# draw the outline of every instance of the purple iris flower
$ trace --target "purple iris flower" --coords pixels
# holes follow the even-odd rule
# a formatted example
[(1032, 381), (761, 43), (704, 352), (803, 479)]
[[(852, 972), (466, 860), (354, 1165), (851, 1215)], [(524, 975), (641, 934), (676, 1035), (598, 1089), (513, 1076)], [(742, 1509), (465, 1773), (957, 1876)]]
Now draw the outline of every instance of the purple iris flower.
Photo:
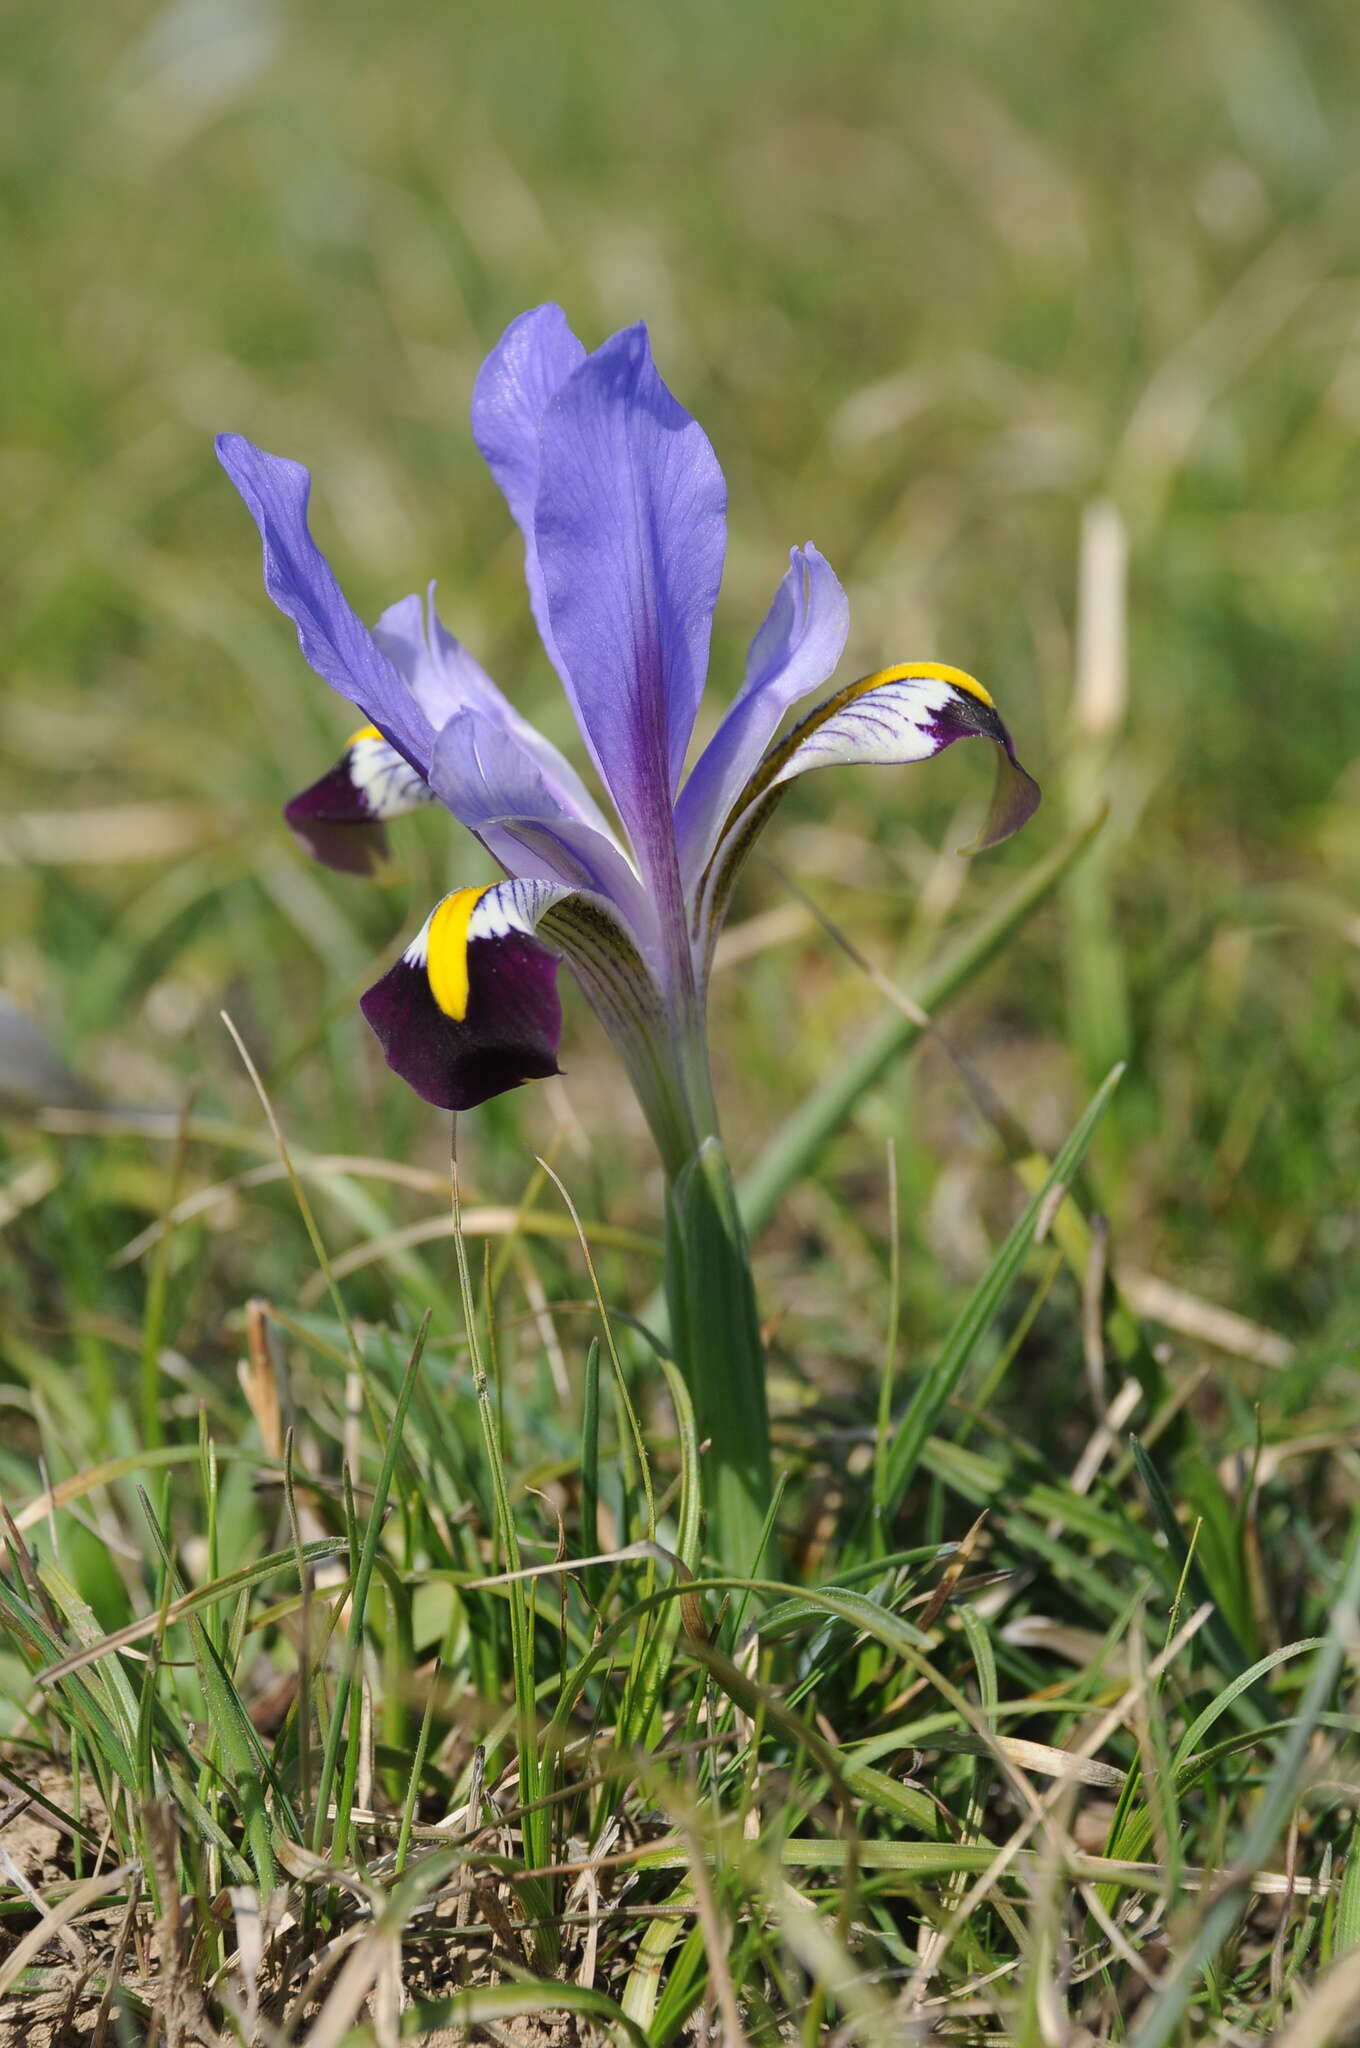
[(515, 319), (482, 367), (473, 393), (472, 431), (523, 535), (529, 603), (614, 816), (608, 816), (564, 755), (526, 721), (440, 621), (431, 596), (402, 599), (369, 630), (352, 610), (308, 529), (309, 472), (234, 435), (220, 436), (217, 453), (261, 529), (267, 592), (295, 624), (305, 658), (366, 720), (336, 767), (287, 806), (288, 822), (322, 861), (353, 872), (372, 867), (387, 819), (437, 801), (493, 854), (507, 880), (446, 895), (392, 969), (362, 999), (390, 1065), (429, 1102), (457, 1111), (558, 1068), (557, 961), (565, 959), (621, 1052), (672, 1175), (713, 1130), (703, 1011), (715, 940), (743, 860), (787, 787), (807, 770), (837, 763), (901, 764), (930, 758), (960, 738), (987, 737), (998, 749), (998, 788), (979, 845), (992, 845), (1024, 824), (1039, 800), (987, 691), (962, 671), (932, 663), (899, 663), (840, 689), (780, 737), (787, 712), (830, 681), (848, 637), (848, 600), (816, 547), (797, 547), (750, 649), (742, 688), (686, 777), (685, 765), (703, 689), (725, 548), (726, 487), (710, 442), (657, 375), (644, 326), (626, 328), (589, 355), (551, 304)]

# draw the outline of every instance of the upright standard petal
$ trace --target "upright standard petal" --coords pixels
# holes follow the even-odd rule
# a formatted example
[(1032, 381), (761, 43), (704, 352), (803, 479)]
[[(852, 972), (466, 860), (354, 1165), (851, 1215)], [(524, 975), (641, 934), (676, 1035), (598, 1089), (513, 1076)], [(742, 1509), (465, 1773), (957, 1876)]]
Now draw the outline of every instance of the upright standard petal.
[(524, 539), (526, 580), (536, 624), (550, 654), (549, 633), (535, 539), (534, 517), (539, 485), (541, 424), (549, 402), (587, 355), (558, 305), (545, 304), (513, 320), (482, 366), (474, 386), (471, 414), (473, 437), (502, 492)]
[(900, 765), (931, 758), (961, 738), (986, 737), (998, 748), (998, 772), (992, 803), (981, 833), (967, 852), (976, 852), (1001, 842), (1026, 824), (1040, 802), (1040, 789), (1018, 761), (1010, 735), (986, 689), (962, 670), (936, 663), (907, 663), (885, 669), (848, 686), (819, 707), (768, 751), (729, 813), (715, 851), (695, 893), (693, 929), (697, 942), (710, 953), (737, 875), (752, 844), (791, 781), (816, 768), (837, 765)]
[(561, 306), (549, 302), (514, 318), (484, 362), (474, 385), (471, 413), (473, 436), (527, 542), (532, 540), (539, 476), (539, 431), (548, 402), (586, 358), (586, 349), (571, 330)]
[(674, 868), (672, 805), (705, 679), (712, 617), (724, 564), (726, 495), (722, 474), (706, 436), (665, 387), (653, 364), (645, 328), (638, 326), (615, 335), (576, 369), (549, 404), (543, 417), (539, 485), (534, 525), (553, 653), (593, 756), (633, 841), (642, 867), (654, 881)]
[(727, 816), (791, 705), (828, 682), (841, 658), (849, 628), (849, 602), (833, 570), (815, 546), (791, 549), (790, 567), (749, 650), (744, 686), (686, 780), (675, 812), (682, 874), (689, 889), (705, 867)]
[(257, 523), (263, 545), (265, 586), (274, 603), (294, 622), (302, 652), (314, 670), (340, 694), (357, 704), (374, 726), (421, 775), (427, 771), (434, 736), (432, 727), (396, 669), (348, 603), (309, 530), (307, 512), (312, 479), (302, 464), (264, 452), (239, 435), (218, 436), (217, 455)]

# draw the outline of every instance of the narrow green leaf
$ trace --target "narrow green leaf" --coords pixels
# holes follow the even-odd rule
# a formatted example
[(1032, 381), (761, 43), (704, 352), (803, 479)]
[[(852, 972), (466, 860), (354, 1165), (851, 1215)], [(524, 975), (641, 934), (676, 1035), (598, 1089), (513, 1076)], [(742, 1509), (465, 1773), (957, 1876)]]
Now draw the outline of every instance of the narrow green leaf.
[[(1157, 1471), (1139, 1439), (1130, 1438), (1130, 1448), (1141, 1481), (1166, 1544), (1177, 1582), (1183, 1578), (1193, 1605), (1209, 1605), (1213, 1611), (1202, 1632), (1216, 1662), (1232, 1679), (1244, 1676), (1252, 1662), (1220, 1608), (1197, 1557), (1191, 1551), (1173, 1503)], [(1232, 1695), (1232, 1703), (1238, 1712), (1258, 1727), (1273, 1718), (1270, 1697), (1259, 1688), (1241, 1689)]]
[(1334, 1936), (1335, 1953), (1341, 1955), (1360, 1946), (1360, 1818), (1353, 1825), (1349, 1838), (1337, 1909)]
[(1077, 1171), (1123, 1070), (1116, 1067), (1102, 1085), (962, 1311), (936, 1359), (915, 1390), (891, 1444), (886, 1464), (883, 1498), (885, 1514), (894, 1513), (912, 1479), (928, 1438), (968, 1365), (977, 1344), (1005, 1298), (1034, 1242), (1035, 1228), (1053, 1192), (1068, 1187)]
[[(921, 1026), (894, 1009), (844, 1064), (834, 1069), (771, 1139), (738, 1186), (739, 1207), (748, 1232), (754, 1235), (769, 1221), (788, 1187), (804, 1175), (862, 1098), (919, 1039)], [(923, 1010), (933, 1015), (978, 976), (1050, 896), (1086, 850), (1105, 821), (1103, 811), (1032, 868), (926, 972), (919, 987), (911, 991)]]
[[(348, 1705), (360, 1659), (368, 1600), (388, 1497), (401, 1445), (402, 1431), (416, 1381), (430, 1322), (428, 1310), (415, 1338), (399, 1390), (395, 1412), (385, 1440), (383, 1456), (358, 1559), (350, 1602), (349, 1630), (337, 1683), (318, 1785), (312, 1844), (314, 1853), (321, 1854)], [(338, 1806), (331, 1850), (336, 1861), (343, 1857), (348, 1828), (348, 1810)]]
[[(402, 2015), (402, 2039), (421, 2039), (435, 2030), (462, 2028), (542, 2013), (575, 2013), (596, 2021), (635, 2048), (650, 2048), (647, 2037), (607, 1994), (568, 1983), (540, 1983), (527, 1982), (473, 1988), (443, 2000), (414, 2005)], [(347, 2035), (341, 2048), (360, 2048), (376, 2038), (367, 2027)]]
[[(270, 1818), (265, 1798), (265, 1785), (272, 1784), (281, 1818), (293, 1834), (298, 1827), (228, 1670), (200, 1618), (189, 1617), (187, 1624), (209, 1721), (221, 1751), (223, 1766), (238, 1805), (256, 1880), (263, 1895), (272, 1891), (277, 1882)], [(145, 1490), (139, 1490), (143, 1509), (166, 1570), (168, 1591), (175, 1583), (170, 1546)]]
[[(580, 1512), (581, 1544), (584, 1554), (593, 1556), (600, 1552), (599, 1520), (600, 1340), (593, 1336), (587, 1352), (582, 1427), (581, 1505)], [(597, 1601), (603, 1580), (604, 1567), (589, 1567), (583, 1575), (586, 1596), (593, 1602)]]
[(49, 1688), (60, 1703), (62, 1715), (69, 1728), (81, 1730), (124, 1786), (135, 1791), (136, 1775), (133, 1748), (134, 1732), (121, 1729), (89, 1681), (79, 1674), (51, 1675), (62, 1664), (65, 1646), (0, 1575), (0, 1617), (21, 1648), (27, 1660), (34, 1669), (35, 1682)]
[(1242, 1912), (1242, 1895), (1252, 1873), (1263, 1865), (1304, 1788), (1309, 1744), (1350, 1652), (1360, 1611), (1360, 1520), (1353, 1525), (1340, 1591), (1331, 1616), (1331, 1624), (1300, 1704), (1298, 1715), (1280, 1744), (1276, 1762), (1236, 1846), (1230, 1865), (1237, 1881), (1221, 1883), (1207, 1903), (1195, 1931), (1178, 1945), (1175, 1961), (1130, 2038), (1130, 2048), (1163, 2048), (1176, 2036), (1195, 1989), (1218, 1956)]
[[(665, 1961), (676, 1941), (685, 1931), (689, 1915), (659, 1915), (646, 1926), (628, 1975), (621, 2002), (623, 2014), (649, 2032), (656, 2010)], [(687, 1884), (682, 1883), (674, 1895), (675, 1902), (692, 1908), (692, 1895)]]
[(709, 1513), (708, 1550), (727, 1570), (755, 1572), (773, 1488), (764, 1355), (746, 1237), (726, 1156), (719, 1140), (710, 1136), (671, 1181), (667, 1190), (665, 1283), (673, 1354), (690, 1384), (700, 1436), (708, 1441), (703, 1475)]

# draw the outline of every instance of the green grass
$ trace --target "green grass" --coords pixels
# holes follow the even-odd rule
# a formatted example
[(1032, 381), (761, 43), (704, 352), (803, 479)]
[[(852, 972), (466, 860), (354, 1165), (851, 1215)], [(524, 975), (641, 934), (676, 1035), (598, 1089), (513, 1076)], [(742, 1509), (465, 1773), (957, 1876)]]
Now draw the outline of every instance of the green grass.
[[(40, 1050), (0, 1010), (0, 1499), (12, 1520), (0, 1593), (0, 2036), (288, 2041), (683, 2039), (1070, 2042), (1343, 2041), (1360, 1951), (1355, 1711), (1360, 672), (1353, 586), (1360, 482), (1354, 10), (1209, 0), (1146, 7), (642, 6), (106, 5), (9, 23), (0, 129), (4, 559), (3, 991), (44, 1034)], [(521, 704), (567, 734), (523, 601), (514, 537), (465, 426), (475, 365), (514, 311), (554, 296), (588, 338), (646, 316), (668, 378), (710, 431), (731, 483), (731, 555), (715, 640), (714, 699), (729, 693), (791, 541), (815, 538), (845, 579), (855, 619), (846, 675), (917, 654), (961, 663), (992, 688), (1049, 800), (1031, 829), (999, 854), (960, 864), (986, 778), (966, 749), (921, 772), (808, 779), (783, 807), (768, 850), (881, 979), (836, 947), (768, 863), (744, 881), (713, 1003), (719, 1093), (768, 1316), (780, 1524), (763, 1591), (709, 1575), (687, 1404), (639, 1332), (660, 1285), (661, 1184), (605, 1046), (571, 1003), (564, 1081), (491, 1104), (459, 1129), (466, 1268), (450, 1233), (447, 1129), (381, 1069), (355, 998), (443, 888), (484, 874), (477, 850), (428, 816), (402, 827), (395, 869), (372, 887), (309, 869), (276, 816), (348, 729), (260, 590), (255, 536), (209, 453), (213, 430), (234, 427), (314, 467), (318, 533), (366, 614), (438, 573), (444, 614)], [(291, 1181), (223, 1010), (259, 1071), (291, 1160)], [(884, 975), (937, 1018), (925, 1032), (883, 994)], [(1128, 701), (1101, 693), (1126, 630)]]

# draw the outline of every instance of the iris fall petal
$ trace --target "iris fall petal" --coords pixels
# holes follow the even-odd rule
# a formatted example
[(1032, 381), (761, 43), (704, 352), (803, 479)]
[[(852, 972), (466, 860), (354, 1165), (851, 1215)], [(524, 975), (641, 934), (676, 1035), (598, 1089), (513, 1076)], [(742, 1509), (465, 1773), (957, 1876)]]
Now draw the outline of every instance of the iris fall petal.
[(429, 805), (436, 800), (425, 782), (373, 726), (353, 735), (339, 763), (289, 802), (283, 813), (292, 830), (315, 858), (338, 872), (370, 875), (387, 851), (385, 823)]
[(362, 998), (362, 1011), (381, 1043), (388, 1064), (428, 1102), (447, 1110), (464, 1110), (526, 1082), (556, 1074), (562, 1012), (556, 986), (558, 957), (503, 909), (501, 889), (460, 890), (442, 900), (398, 961)]
[(934, 757), (962, 738), (985, 737), (998, 748), (997, 784), (987, 819), (969, 854), (997, 844), (1021, 828), (1037, 807), (1042, 793), (1017, 758), (1011, 737), (987, 691), (963, 671), (937, 663), (900, 664), (864, 678), (833, 695), (769, 749), (729, 813), (714, 854), (699, 886), (693, 925), (711, 949), (741, 866), (788, 784), (816, 768), (841, 765), (905, 765)]

